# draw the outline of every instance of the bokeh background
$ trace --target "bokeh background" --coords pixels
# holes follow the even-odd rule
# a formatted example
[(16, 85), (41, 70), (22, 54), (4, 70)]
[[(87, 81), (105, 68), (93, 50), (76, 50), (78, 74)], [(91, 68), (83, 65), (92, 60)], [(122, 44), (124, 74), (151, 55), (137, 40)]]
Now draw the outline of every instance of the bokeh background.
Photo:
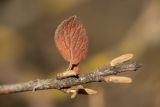
[(77, 15), (85, 25), (89, 40), (89, 50), (87, 58), (80, 64), (81, 70), (83, 72), (89, 71), (108, 63), (113, 58), (126, 53), (134, 53), (135, 58), (133, 59), (143, 64), (143, 67), (137, 72), (129, 72), (121, 74), (122, 75), (133, 77), (133, 84), (108, 84), (102, 83), (98, 84), (94, 83), (86, 86), (98, 90), (98, 94), (89, 96), (79, 96), (71, 101), (69, 96), (61, 92), (54, 90), (21, 93), (9, 95), (0, 95), (0, 107), (82, 107), (80, 106), (87, 107), (160, 107), (160, 0), (0, 0), (0, 84), (8, 84), (27, 81), (32, 79), (53, 77), (57, 72), (61, 72), (67, 68), (68, 64), (59, 54), (55, 46), (53, 39), (54, 33), (57, 26), (60, 22), (72, 15)]

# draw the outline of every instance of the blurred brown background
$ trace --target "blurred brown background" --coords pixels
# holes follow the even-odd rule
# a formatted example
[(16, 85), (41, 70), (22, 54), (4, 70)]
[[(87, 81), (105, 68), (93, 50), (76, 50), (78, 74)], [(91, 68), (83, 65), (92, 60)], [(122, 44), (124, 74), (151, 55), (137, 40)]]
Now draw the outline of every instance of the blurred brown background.
[(0, 107), (76, 107), (153, 107), (160, 107), (160, 56), (160, 0), (0, 0), (0, 84), (7, 84), (27, 81), (32, 79), (41, 78), (46, 78), (54, 76), (58, 71), (62, 71), (66, 69), (68, 65), (59, 54), (53, 42), (54, 31), (59, 23), (70, 16), (77, 15), (85, 25), (89, 40), (89, 50), (88, 57), (80, 65), (82, 73), (83, 72), (92, 70), (109, 62), (113, 58), (125, 53), (134, 53), (135, 57), (135, 60), (143, 64), (143, 68), (135, 72), (130, 72), (122, 74), (133, 78), (133, 84), (107, 84), (103, 83), (99, 84), (94, 83), (86, 86), (98, 90), (98, 94), (90, 96), (78, 96), (75, 100), (70, 100), (69, 96), (58, 91), (52, 90), (33, 92), (28, 92), (9, 95), (0, 95)]

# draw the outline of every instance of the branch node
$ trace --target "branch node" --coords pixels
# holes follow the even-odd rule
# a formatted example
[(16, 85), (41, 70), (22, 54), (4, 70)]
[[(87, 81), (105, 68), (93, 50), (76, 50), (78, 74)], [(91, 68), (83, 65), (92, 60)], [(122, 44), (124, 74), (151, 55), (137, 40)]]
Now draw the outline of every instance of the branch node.
[(41, 85), (40, 79), (36, 79), (35, 82), (38, 83), (34, 86), (32, 91), (35, 92), (37, 88), (39, 88)]

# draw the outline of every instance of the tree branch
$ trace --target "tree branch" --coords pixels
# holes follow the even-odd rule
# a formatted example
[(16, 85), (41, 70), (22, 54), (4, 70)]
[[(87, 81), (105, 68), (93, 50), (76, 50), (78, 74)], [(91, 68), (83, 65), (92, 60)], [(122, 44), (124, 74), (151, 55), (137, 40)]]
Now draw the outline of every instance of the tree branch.
[(55, 78), (47, 79), (42, 79), (32, 80), (27, 82), (14, 84), (8, 85), (0, 85), (0, 94), (9, 94), (13, 93), (29, 91), (40, 90), (54, 89), (63, 90), (69, 88), (73, 86), (85, 84), (93, 82), (99, 82), (104, 81), (104, 77), (111, 75), (116, 75), (116, 74), (128, 71), (135, 71), (141, 67), (141, 65), (135, 62), (133, 63), (123, 63), (119, 65), (113, 66), (104, 66), (88, 73), (78, 75), (78, 77), (70, 77), (60, 80), (56, 79), (56, 76)]

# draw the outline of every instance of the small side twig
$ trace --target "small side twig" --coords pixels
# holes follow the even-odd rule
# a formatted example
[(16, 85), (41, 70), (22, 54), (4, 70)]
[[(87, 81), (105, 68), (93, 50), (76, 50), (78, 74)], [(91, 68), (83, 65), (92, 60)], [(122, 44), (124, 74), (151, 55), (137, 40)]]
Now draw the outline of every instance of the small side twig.
[(47, 79), (42, 79), (32, 80), (27, 82), (14, 84), (6, 85), (0, 85), (0, 94), (8, 94), (21, 92), (32, 91), (42, 90), (53, 89), (57, 89), (63, 91), (65, 89), (69, 88), (73, 86), (85, 84), (93, 82), (99, 82), (104, 81), (104, 77), (111, 75), (113, 75), (124, 72), (131, 71), (135, 71), (141, 67), (141, 65), (135, 62), (133, 63), (123, 63), (119, 65), (111, 66), (104, 66), (100, 68), (90, 72), (89, 73), (81, 74), (77, 77), (69, 77), (61, 80), (57, 80), (55, 76), (55, 78)]

